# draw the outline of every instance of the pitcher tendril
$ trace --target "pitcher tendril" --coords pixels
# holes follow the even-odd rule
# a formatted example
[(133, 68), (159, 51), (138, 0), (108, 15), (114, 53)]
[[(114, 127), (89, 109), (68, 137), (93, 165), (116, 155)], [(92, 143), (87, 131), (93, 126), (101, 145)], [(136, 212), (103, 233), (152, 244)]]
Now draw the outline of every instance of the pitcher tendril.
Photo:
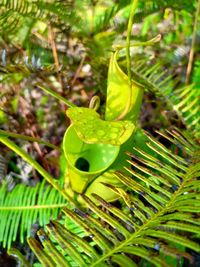
[(95, 109), (93, 110), (97, 111), (100, 105), (100, 100), (99, 96), (93, 96), (91, 100), (90, 99), (89, 108), (91, 109)]
[(127, 67), (127, 71), (130, 85), (131, 83), (131, 66), (130, 49), (130, 43), (131, 35), (133, 20), (137, 6), (138, 2), (138, 0), (133, 0), (131, 4), (131, 9), (128, 23), (127, 36), (126, 43), (127, 41), (126, 48), (126, 53)]
[[(130, 48), (130, 43), (132, 27), (134, 15), (137, 7), (138, 1), (139, 0), (133, 0), (131, 4), (131, 9), (128, 24), (127, 34), (126, 45), (126, 54), (127, 68), (128, 80), (130, 88), (131, 88), (132, 81), (131, 72), (131, 65)], [(130, 90), (130, 95), (127, 101), (127, 104), (124, 110), (117, 118), (117, 120), (121, 120), (127, 113), (130, 107), (131, 103), (132, 94), (132, 90)]]

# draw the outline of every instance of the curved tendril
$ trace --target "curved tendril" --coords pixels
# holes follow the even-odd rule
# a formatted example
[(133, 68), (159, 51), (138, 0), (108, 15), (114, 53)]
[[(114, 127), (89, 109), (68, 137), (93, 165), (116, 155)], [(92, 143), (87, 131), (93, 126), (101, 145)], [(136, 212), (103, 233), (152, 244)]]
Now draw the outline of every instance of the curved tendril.
[(100, 105), (100, 100), (99, 96), (93, 96), (91, 100), (90, 99), (89, 108), (91, 109), (95, 109), (93, 110), (97, 111)]
[[(150, 46), (155, 44), (156, 43), (160, 42), (162, 36), (163, 35), (159, 34), (158, 35), (151, 39), (145, 42), (137, 42), (130, 44), (130, 47), (147, 46)], [(126, 44), (117, 44), (112, 46), (114, 50), (120, 50), (126, 48)]]

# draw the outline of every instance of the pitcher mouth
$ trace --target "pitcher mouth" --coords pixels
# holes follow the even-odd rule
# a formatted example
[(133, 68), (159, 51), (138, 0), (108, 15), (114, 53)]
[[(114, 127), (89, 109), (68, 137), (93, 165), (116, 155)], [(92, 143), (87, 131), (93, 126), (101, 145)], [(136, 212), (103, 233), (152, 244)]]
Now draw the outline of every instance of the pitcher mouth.
[(78, 172), (84, 174), (94, 175), (100, 173), (104, 171), (111, 166), (119, 154), (120, 146), (115, 146), (108, 144), (97, 143), (93, 144), (88, 144), (81, 140), (74, 129), (73, 125), (70, 125), (66, 131), (64, 136), (63, 143), (63, 148), (65, 156), (70, 166), (74, 168)]
[(81, 157), (77, 159), (74, 166), (79, 170), (81, 171), (88, 172), (89, 172), (90, 165), (88, 160), (82, 157)]

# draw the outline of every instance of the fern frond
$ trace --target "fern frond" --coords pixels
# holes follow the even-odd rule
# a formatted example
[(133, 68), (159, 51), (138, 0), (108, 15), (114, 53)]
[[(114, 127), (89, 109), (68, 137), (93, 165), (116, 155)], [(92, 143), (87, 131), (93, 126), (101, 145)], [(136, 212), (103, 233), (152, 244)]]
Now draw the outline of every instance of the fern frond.
[[(124, 192), (131, 201), (128, 205), (122, 200), (122, 208), (118, 208), (112, 204), (106, 202), (99, 196), (93, 194), (93, 196), (99, 203), (99, 207), (95, 204), (86, 196), (81, 196), (89, 209), (88, 211), (82, 211), (77, 209), (71, 210), (67, 207), (63, 209), (64, 214), (77, 225), (82, 228), (85, 233), (85, 237), (81, 239), (62, 224), (56, 221), (51, 221), (47, 226), (45, 232), (41, 231), (39, 233), (40, 239), (44, 248), (32, 238), (28, 241), (41, 263), (45, 260), (44, 254), (57, 259), (56, 264), (59, 266), (101, 266), (106, 267), (116, 263), (120, 266), (124, 266), (125, 261), (127, 266), (138, 266), (140, 259), (150, 263), (154, 266), (170, 266), (166, 260), (166, 255), (178, 260), (180, 255), (192, 262), (192, 258), (188, 253), (184, 251), (186, 247), (200, 253), (200, 245), (191, 239), (191, 234), (199, 233), (200, 227), (199, 217), (195, 215), (200, 211), (200, 204), (199, 195), (200, 183), (198, 179), (200, 172), (200, 148), (198, 143), (174, 130), (170, 135), (164, 134), (167, 139), (173, 141), (180, 153), (175, 153), (173, 149), (166, 147), (151, 136), (148, 135), (148, 140), (147, 145), (153, 153), (148, 154), (142, 150), (136, 147), (133, 153), (129, 153), (133, 158), (129, 161), (130, 167), (125, 167), (126, 174), (120, 171), (115, 174), (118, 179), (127, 187), (127, 192)], [(63, 258), (60, 254), (65, 257), (65, 264), (62, 262)], [(55, 245), (50, 241), (56, 240)], [(134, 156), (136, 152), (141, 156)], [(49, 250), (50, 242), (52, 247)], [(127, 171), (131, 175), (127, 176)]]
[(160, 63), (157, 63), (151, 66), (152, 65), (147, 64), (146, 60), (140, 60), (142, 61), (137, 61), (134, 65), (132, 70), (134, 78), (138, 80), (143, 84), (144, 84), (149, 91), (152, 92), (158, 96), (162, 98), (164, 92), (166, 94), (164, 95), (169, 95), (171, 93), (173, 84), (172, 83), (172, 77), (171, 75), (167, 75), (166, 72), (161, 69), (161, 67)]
[(5, 83), (9, 81), (10, 83), (10, 81), (14, 82), (15, 80), (22, 81), (23, 79), (27, 79), (31, 77), (31, 75), (37, 77), (41, 76), (45, 73), (50, 76), (51, 75), (54, 73), (55, 73), (55, 69), (54, 65), (50, 65), (46, 67), (38, 68), (35, 67), (31, 65), (28, 65), (23, 63), (21, 64), (7, 64), (5, 67), (1, 67), (0, 65), (0, 74), (2, 74), (2, 81)]
[(196, 139), (200, 139), (200, 115), (199, 117), (200, 111), (200, 94), (199, 90), (194, 84), (186, 86), (176, 89), (172, 92), (164, 90), (160, 87), (160, 91), (163, 95), (169, 106), (171, 106), (172, 110), (174, 110), (185, 126), (194, 136)]
[[(65, 28), (70, 25), (75, 26), (78, 31), (84, 31), (83, 23), (86, 28), (88, 26), (82, 18), (82, 17), (77, 15), (78, 11), (74, 12), (75, 8), (80, 10), (84, 5), (90, 7), (91, 9), (91, 5), (90, 1), (83, 0), (80, 2), (75, 3), (69, 0), (65, 1), (61, 1), (57, 0), (56, 1), (26, 0), (3, 0), (0, 4), (1, 12), (0, 13), (1, 33), (16, 31), (16, 28), (19, 28), (22, 23), (23, 18), (29, 18), (33, 20), (33, 21), (38, 20), (46, 21), (47, 20), (58, 26), (60, 28), (64, 27)], [(141, 22), (146, 16), (167, 8), (172, 8), (177, 10), (181, 10), (183, 9), (189, 12), (194, 12), (194, 4), (188, 4), (188, 1), (179, 0), (175, 2), (170, 0), (163, 0), (158, 2), (152, 1), (141, 1), (141, 6), (136, 14), (135, 18), (135, 22)], [(116, 15), (118, 11), (130, 4), (130, 1), (125, 0), (123, 1), (121, 0), (116, 6), (116, 4), (109, 7), (101, 15), (96, 17), (96, 20), (94, 29), (94, 33), (97, 33), (101, 31), (104, 31), (109, 24), (110, 20)]]
[(71, 10), (72, 5), (71, 1), (65, 1), (65, 3), (60, 1), (54, 1), (50, 2), (42, 1), (36, 0), (38, 1), (18, 0), (3, 0), (0, 4), (1, 12), (0, 14), (1, 32), (4, 33), (7, 31), (11, 32), (21, 25), (22, 20), (24, 17), (33, 19), (34, 20), (36, 19), (44, 21), (48, 20), (52, 22), (52, 19), (58, 18), (67, 22), (67, 18), (73, 17)]
[(186, 125), (189, 130), (194, 133), (194, 134), (196, 138), (200, 138), (200, 115), (199, 117), (200, 111), (200, 94), (199, 87), (198, 89), (195, 85), (191, 85), (179, 89), (174, 91), (174, 95), (171, 97), (171, 101), (172, 101), (174, 105), (174, 109), (181, 114)]
[(195, 85), (191, 85), (176, 89), (172, 90), (173, 86), (173, 82), (172, 80), (173, 76), (166, 74), (161, 68), (160, 64), (156, 64), (152, 66), (147, 65), (144, 61), (136, 62), (133, 70), (133, 74), (135, 78), (145, 85), (148, 90), (154, 93), (157, 97), (161, 97), (165, 102), (169, 108), (175, 112), (179, 118), (184, 124), (188, 130), (189, 130), (194, 134), (196, 138), (200, 138), (200, 93), (199, 89)]
[(1, 216), (0, 227), (0, 242), (2, 242), (4, 247), (10, 247), (12, 242), (16, 240), (18, 234), (20, 234), (20, 242), (24, 242), (24, 236), (30, 236), (31, 232), (31, 227), (33, 223), (38, 223), (42, 226), (48, 223), (50, 219), (56, 218), (60, 209), (66, 205), (66, 201), (57, 192), (57, 191), (49, 186), (45, 186), (45, 182), (37, 183), (36, 187), (30, 187), (20, 184), (15, 186), (15, 187), (11, 192), (7, 192), (5, 183), (0, 189), (0, 210)]

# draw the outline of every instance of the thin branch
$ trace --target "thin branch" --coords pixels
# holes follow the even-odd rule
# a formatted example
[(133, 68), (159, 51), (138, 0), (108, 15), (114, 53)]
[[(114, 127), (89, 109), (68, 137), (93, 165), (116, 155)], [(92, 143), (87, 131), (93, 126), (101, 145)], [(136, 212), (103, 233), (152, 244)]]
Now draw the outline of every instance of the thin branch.
[(51, 89), (49, 88), (47, 88), (39, 84), (37, 84), (37, 88), (38, 87), (47, 93), (51, 95), (59, 100), (65, 104), (70, 107), (76, 107), (76, 105), (67, 100), (63, 97)]
[(84, 55), (81, 60), (79, 65), (71, 82), (72, 87), (76, 81), (76, 80), (78, 77), (83, 66), (84, 60), (85, 62), (86, 55)]
[(191, 50), (190, 51), (188, 64), (186, 74), (186, 78), (185, 83), (188, 84), (190, 83), (190, 78), (192, 70), (194, 57), (195, 48), (196, 38), (198, 27), (198, 19), (200, 11), (200, 0), (198, 0), (198, 2), (196, 12), (194, 24), (192, 38)]
[(55, 39), (54, 33), (52, 29), (50, 24), (48, 24), (49, 38), (51, 45), (54, 59), (57, 72), (59, 71), (59, 67), (60, 67), (59, 61), (56, 48), (56, 44), (54, 39)]
[[(150, 46), (156, 44), (154, 43), (160, 42), (162, 36), (160, 35), (162, 34), (158, 34), (158, 35), (151, 39), (147, 41), (143, 42), (138, 42), (130, 44), (130, 47), (147, 46)], [(128, 46), (125, 44), (115, 44), (112, 46), (114, 49), (114, 50), (126, 48)]]
[(131, 8), (128, 24), (127, 34), (126, 45), (126, 54), (127, 66), (127, 70), (129, 81), (130, 85), (131, 83), (131, 66), (130, 49), (130, 43), (132, 28), (133, 20), (136, 9), (137, 8), (138, 0), (133, 0), (131, 4)]
[(53, 55), (55, 63), (57, 73), (58, 77), (62, 90), (63, 90), (64, 86), (63, 85), (62, 75), (59, 73), (60, 65), (58, 56), (57, 51), (55, 39), (55, 35), (49, 22), (48, 26), (49, 36), (49, 40), (51, 44)]
[[(128, 24), (127, 34), (126, 45), (126, 56), (127, 66), (128, 80), (130, 88), (129, 93), (129, 97), (128, 97), (126, 106), (124, 110), (116, 119), (117, 120), (121, 120), (127, 113), (130, 107), (132, 98), (132, 84), (131, 69), (131, 65), (130, 48), (130, 43), (131, 35), (133, 20), (134, 15), (137, 7), (138, 1), (139, 0), (133, 0), (131, 4), (131, 9)], [(119, 52), (119, 49), (118, 50)]]
[(24, 135), (11, 132), (2, 130), (0, 130), (0, 136), (9, 137), (11, 137), (24, 140), (34, 142), (40, 143), (45, 145), (54, 149), (60, 150), (60, 148), (50, 143), (45, 141), (38, 138), (33, 137)]

